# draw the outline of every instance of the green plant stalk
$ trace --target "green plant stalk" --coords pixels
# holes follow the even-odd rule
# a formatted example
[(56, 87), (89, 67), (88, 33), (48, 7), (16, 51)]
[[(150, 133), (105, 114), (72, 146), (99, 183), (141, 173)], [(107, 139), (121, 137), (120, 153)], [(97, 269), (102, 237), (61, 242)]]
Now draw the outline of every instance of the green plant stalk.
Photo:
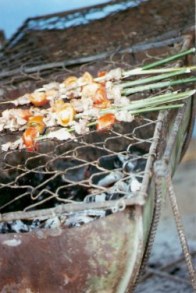
[[(143, 75), (151, 74), (164, 73), (173, 72), (177, 72), (181, 70), (186, 70), (191, 73), (192, 72), (196, 70), (196, 66), (190, 66), (188, 67), (176, 67), (164, 68), (152, 69), (146, 70), (142, 70), (142, 68), (136, 68), (130, 71), (124, 72), (124, 77), (122, 78), (130, 77), (128, 76)], [(127, 72), (127, 77), (126, 75)]]
[[(110, 112), (114, 112), (117, 110), (123, 109), (129, 107), (133, 108), (131, 109), (136, 109), (138, 108), (147, 106), (149, 103), (154, 102), (155, 104), (159, 103), (159, 101), (164, 99), (164, 101), (170, 101), (172, 96), (172, 102), (173, 100), (175, 101), (180, 98), (182, 97), (183, 98), (187, 96), (187, 95), (190, 96), (194, 94), (196, 92), (193, 90), (189, 91), (180, 93), (176, 92), (168, 93), (151, 97), (134, 101), (131, 101), (129, 105), (123, 106), (112, 106), (112, 107), (100, 110), (100, 115), (105, 114)], [(84, 115), (81, 113), (74, 116), (78, 119), (83, 117)]]
[[(117, 111), (128, 110), (131, 114), (136, 115), (142, 113), (156, 111), (174, 109), (178, 108), (183, 106), (185, 104), (179, 104), (171, 105), (172, 102), (175, 102), (189, 97), (196, 93), (196, 90), (190, 90), (192, 91), (187, 91), (187, 92), (161, 95), (137, 101), (132, 102), (132, 104), (127, 106), (109, 108), (100, 111), (100, 114), (112, 113), (116, 113)], [(93, 126), (97, 124), (97, 120), (91, 120), (87, 125), (88, 127)], [(47, 138), (47, 134), (40, 136), (35, 140), (38, 141), (42, 140), (46, 138)], [(69, 129), (68, 127), (66, 128), (68, 132), (72, 132), (74, 131), (74, 127), (70, 127)], [(171, 103), (168, 105), (161, 106), (161, 104), (167, 104), (165, 103)]]
[(171, 93), (157, 96), (144, 99), (136, 101), (131, 102), (131, 104), (125, 106), (113, 107), (106, 109), (101, 110), (100, 112), (101, 114), (105, 114), (111, 112), (115, 113), (118, 110), (133, 110), (147, 107), (152, 106), (150, 107), (155, 106), (166, 103), (170, 103), (185, 99), (195, 94), (196, 92), (196, 90), (193, 90), (189, 91), (181, 93)]
[(184, 51), (174, 55), (168, 57), (160, 60), (143, 66), (129, 71), (126, 71), (122, 74), (126, 77), (127, 77), (133, 73), (138, 71), (148, 70), (161, 65), (166, 64), (170, 62), (185, 56), (189, 54), (195, 53), (196, 52), (196, 48), (191, 48), (191, 49)]
[(124, 89), (122, 90), (122, 94), (125, 94), (127, 96), (134, 93), (141, 92), (147, 90), (159, 89), (165, 87), (173, 86), (177, 85), (190, 83), (192, 82), (196, 82), (196, 77), (192, 77), (190, 78), (177, 80), (171, 81), (167, 81), (156, 83), (131, 88)]
[[(123, 106), (115, 106), (108, 108), (100, 110), (100, 114), (103, 115), (107, 113), (114, 113), (121, 110), (127, 109), (131, 110), (143, 108), (154, 105), (158, 105), (161, 103), (170, 103), (175, 102), (179, 100), (187, 98), (195, 94), (196, 92), (196, 90), (191, 90), (189, 91), (188, 91), (180, 93), (175, 92), (173, 93), (169, 93), (152, 97), (147, 98), (145, 99), (141, 99), (136, 101), (132, 101), (129, 105)], [(78, 114), (77, 116), (76, 114), (76, 118), (82, 118), (83, 115), (82, 114)]]
[(195, 53), (196, 52), (196, 48), (191, 48), (191, 49), (183, 51), (179, 53), (160, 60), (147, 65), (145, 65), (141, 68), (144, 70), (150, 69), (167, 63), (175, 60), (185, 56), (189, 54)]
[[(134, 115), (155, 111), (167, 110), (172, 109), (176, 109), (181, 107), (185, 104), (177, 104), (175, 105), (170, 105), (154, 107), (149, 107), (141, 109), (135, 110), (130, 110), (129, 112)], [(36, 141), (41, 141), (39, 140), (47, 139), (48, 135), (46, 134), (44, 135), (42, 135), (37, 138), (36, 137)], [(97, 120), (96, 120), (89, 122), (87, 125), (88, 127), (97, 125)], [(74, 130), (74, 128), (67, 128), (68, 133), (69, 132), (73, 132)]]
[(167, 94), (158, 95), (147, 98), (134, 101), (131, 102), (131, 104), (135, 104), (137, 105), (142, 104), (140, 105), (145, 105), (145, 103), (150, 103), (148, 102), (154, 101), (156, 102), (162, 100), (162, 99), (166, 100), (168, 98), (173, 100), (177, 100), (178, 98), (182, 98), (188, 96), (188, 97), (194, 95), (196, 91), (196, 90), (188, 90), (190, 91), (180, 92), (180, 93), (176, 91), (175, 92), (165, 93)]
[(159, 81), (165, 79), (175, 76), (177, 76), (183, 74), (190, 73), (190, 71), (186, 69), (184, 70), (180, 70), (175, 72), (167, 73), (150, 77), (145, 78), (136, 80), (134, 81), (128, 81), (120, 84), (121, 87), (124, 88), (125, 88), (137, 85), (145, 84), (151, 82)]
[(147, 108), (130, 111), (131, 114), (136, 115), (141, 113), (145, 113), (149, 112), (158, 111), (164, 110), (177, 109), (183, 106), (185, 104), (181, 103), (183, 104), (167, 105), (163, 106), (151, 107), (148, 108), (147, 106)]

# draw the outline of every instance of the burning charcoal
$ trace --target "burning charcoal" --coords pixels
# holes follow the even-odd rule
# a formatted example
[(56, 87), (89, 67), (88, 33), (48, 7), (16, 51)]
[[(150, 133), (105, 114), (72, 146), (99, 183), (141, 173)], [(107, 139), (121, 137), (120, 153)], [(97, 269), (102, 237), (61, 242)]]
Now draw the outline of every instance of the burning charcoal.
[(123, 166), (123, 170), (128, 173), (134, 172), (133, 171), (135, 166), (134, 162), (130, 161), (129, 162), (125, 162)]
[(94, 166), (89, 164), (90, 165), (80, 166), (78, 167), (73, 169), (67, 170), (63, 176), (63, 178), (66, 182), (66, 180), (77, 182), (81, 182), (79, 181), (85, 180), (89, 178), (94, 174), (95, 174), (100, 171), (97, 167)]
[(99, 165), (104, 168), (108, 170), (110, 170), (122, 168), (122, 164), (123, 165), (121, 160), (119, 159), (118, 155), (108, 155), (110, 156), (105, 156), (100, 158), (99, 161)]
[(123, 181), (118, 181), (120, 182), (116, 182), (113, 187), (112, 187), (110, 191), (117, 192), (121, 192), (125, 193), (129, 192), (129, 185)]
[(107, 209), (105, 212), (105, 216), (108, 216), (114, 213), (113, 212), (111, 209)]
[(33, 230), (40, 227), (41, 225), (40, 220), (39, 219), (35, 219), (35, 221), (34, 219), (30, 225), (30, 230)]
[(118, 156), (117, 154), (118, 158), (121, 162), (123, 164), (129, 160), (130, 159), (130, 155), (128, 155), (118, 154)]
[(58, 217), (56, 217), (48, 219), (45, 223), (44, 228), (50, 228), (54, 229), (55, 228), (59, 228), (61, 225), (61, 223)]
[(40, 220), (39, 219), (35, 219), (34, 221), (33, 219), (32, 226), (33, 227), (38, 227), (40, 224)]
[(113, 172), (112, 172), (101, 179), (96, 183), (99, 186), (106, 187), (110, 186), (114, 183), (123, 178), (123, 173), (119, 171), (115, 171)]
[(136, 162), (134, 167), (133, 172), (140, 172), (145, 170), (147, 159), (143, 158), (138, 158)]
[(78, 212), (78, 214), (75, 214), (71, 216), (66, 220), (65, 224), (70, 227), (76, 227), (74, 226), (78, 227), (82, 225), (83, 224), (89, 223), (89, 222), (93, 221), (93, 218), (88, 216), (82, 215), (81, 216)]
[(29, 231), (28, 226), (23, 223), (22, 221), (18, 220), (15, 221), (7, 222), (0, 223), (0, 233), (16, 233), (27, 232)]
[(70, 227), (83, 225), (82, 224), (88, 223), (94, 220), (99, 218), (104, 217), (106, 216), (106, 212), (103, 210), (85, 210), (87, 211), (78, 212), (74, 214), (70, 214), (70, 215), (66, 221), (65, 224), (69, 226)]
[(70, 186), (62, 186), (58, 191), (58, 198), (61, 199), (68, 199), (76, 201), (83, 201), (88, 192), (87, 188), (83, 187), (78, 184), (79, 185), (75, 185), (73, 189), (73, 187), (72, 185)]
[(114, 192), (116, 193), (111, 192), (112, 193), (108, 193), (106, 196), (106, 201), (109, 200), (107, 201), (112, 200), (117, 200), (123, 197), (124, 195), (125, 194)]
[(10, 225), (11, 225), (12, 232), (18, 233), (23, 232), (27, 232), (29, 231), (28, 226), (24, 224), (21, 220), (15, 220), (17, 221), (13, 221)]
[(7, 223), (5, 222), (1, 222), (0, 225), (0, 233), (4, 234), (9, 232), (9, 228)]
[(91, 209), (93, 210), (87, 210), (83, 212), (88, 216), (99, 217), (105, 217), (106, 212), (103, 210), (95, 210)]
[(134, 173), (144, 171), (146, 164), (146, 159), (142, 158), (138, 158), (138, 159), (128, 161), (124, 163), (123, 167), (124, 171), (129, 173), (134, 172)]
[(102, 194), (92, 195), (87, 195), (84, 200), (84, 202), (102, 202), (106, 200), (106, 193), (100, 193)]
[(139, 191), (140, 191), (140, 189), (142, 184), (134, 177), (132, 177), (129, 182), (130, 184), (130, 186), (131, 192), (135, 193)]

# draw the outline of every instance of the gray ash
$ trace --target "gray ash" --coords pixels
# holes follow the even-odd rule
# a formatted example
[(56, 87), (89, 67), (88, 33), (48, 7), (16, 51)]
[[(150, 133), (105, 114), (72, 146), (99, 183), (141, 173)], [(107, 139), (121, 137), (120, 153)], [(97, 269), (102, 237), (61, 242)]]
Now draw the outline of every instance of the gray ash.
[[(67, 142), (63, 145), (57, 147), (58, 155), (31, 153), (25, 151), (9, 153), (4, 157), (3, 162), (5, 166), (0, 177), (0, 212), (4, 213), (22, 211), (31, 211), (51, 208), (70, 201), (90, 203), (95, 202), (100, 202), (123, 199), (127, 199), (138, 194), (141, 187), (144, 172), (146, 164), (149, 147), (143, 148), (144, 143), (137, 143), (137, 146), (128, 145), (126, 140), (125, 151), (114, 153), (103, 149), (102, 142), (98, 141), (97, 147), (91, 147), (91, 144), (86, 148), (85, 144), (75, 142), (74, 149), (67, 149)], [(113, 213), (111, 209), (105, 210), (95, 210), (65, 214), (48, 219), (18, 220), (0, 223), (0, 233), (21, 233), (30, 232), (36, 229), (42, 229), (62, 227), (73, 227), (82, 225)], [(107, 143), (109, 144), (110, 138), (106, 139), (106, 134), (103, 133)], [(113, 141), (110, 147), (114, 149)], [(99, 134), (99, 140), (103, 139)], [(123, 144), (119, 147), (123, 150)], [(62, 152), (59, 157), (59, 151)], [(42, 152), (44, 148), (42, 145)]]

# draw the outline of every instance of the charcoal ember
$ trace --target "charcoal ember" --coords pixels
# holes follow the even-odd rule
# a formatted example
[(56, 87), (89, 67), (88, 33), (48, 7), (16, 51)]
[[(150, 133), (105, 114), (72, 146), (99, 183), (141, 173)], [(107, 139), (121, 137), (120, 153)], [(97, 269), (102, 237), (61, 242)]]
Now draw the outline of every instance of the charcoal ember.
[(57, 193), (59, 199), (67, 199), (80, 202), (84, 200), (85, 196), (89, 193), (88, 192), (87, 188), (83, 187), (78, 184), (79, 185), (74, 185), (74, 189), (73, 186), (63, 186), (60, 188), (59, 189)]
[(106, 201), (106, 197), (107, 195), (106, 193), (103, 193), (94, 195), (92, 194), (88, 195), (84, 198), (84, 202), (88, 203), (93, 202), (102, 202)]
[(122, 181), (119, 181), (115, 183), (113, 187), (110, 191), (111, 193), (111, 191), (116, 192), (121, 192), (125, 193), (125, 194), (129, 192), (129, 186), (126, 182)]
[(36, 229), (44, 228), (44, 221), (40, 221), (39, 219), (36, 219), (32, 220), (15, 220), (7, 222), (4, 222), (0, 223), (0, 233), (4, 234), (7, 233), (21, 233), (28, 232), (32, 231)]
[(85, 197), (84, 202), (88, 203), (93, 202), (102, 202), (112, 200), (117, 200), (123, 197), (125, 195), (121, 193), (114, 193), (111, 189), (111, 191), (109, 190), (108, 192), (104, 192), (99, 194), (91, 194)]
[(0, 225), (0, 233), (5, 234), (5, 233), (9, 233), (10, 231), (10, 229), (8, 223), (4, 222), (1, 222)]
[(117, 193), (109, 192), (108, 192), (106, 196), (106, 201), (113, 200), (117, 200), (125, 196), (124, 195), (124, 194), (116, 192)]
[(29, 230), (31, 231), (35, 229), (37, 229), (41, 227), (41, 221), (39, 219), (35, 219), (32, 221), (28, 222), (27, 226), (28, 224), (29, 226)]
[(126, 155), (118, 155), (119, 160), (122, 162), (122, 167), (124, 171), (128, 173), (133, 172), (139, 172), (144, 171), (146, 164), (147, 160), (144, 158), (138, 158), (138, 156), (141, 156), (141, 153), (137, 152), (132, 152), (134, 153), (124, 156)]
[(146, 166), (146, 159), (142, 158), (137, 159), (133, 160), (132, 160), (125, 162), (124, 161), (123, 170), (128, 173), (133, 172), (137, 173), (140, 172), (144, 171), (144, 170)]
[(0, 232), (3, 233), (14, 233), (27, 232), (29, 231), (29, 227), (24, 223), (20, 220), (17, 220), (13, 221), (0, 223)]
[(106, 216), (106, 212), (103, 210), (85, 210), (87, 211), (76, 212), (78, 213), (73, 213), (69, 215), (65, 222), (65, 225), (71, 227), (77, 226), (77, 227), (90, 222), (99, 218), (104, 217)]
[(99, 159), (99, 165), (104, 168), (108, 170), (112, 170), (122, 168), (123, 163), (121, 159), (120, 160), (119, 155), (111, 155), (107, 156), (104, 156)]
[(44, 225), (44, 228), (50, 228), (54, 229), (55, 228), (59, 228), (61, 226), (61, 222), (59, 218), (60, 217), (55, 217), (51, 218), (47, 220), (46, 221)]
[(111, 189), (110, 187), (109, 193), (110, 195), (109, 200), (119, 199), (123, 197), (126, 198), (130, 198), (134, 195), (130, 187), (129, 182), (120, 181), (116, 183), (115, 183), (113, 187)]
[(135, 172), (140, 172), (145, 170), (147, 159), (143, 158), (139, 158), (134, 162), (133, 163), (134, 167), (132, 171)]
[(22, 232), (28, 232), (28, 230), (29, 230), (27, 225), (26, 225), (20, 220), (16, 220), (12, 222), (11, 226), (13, 231), (17, 233)]
[[(79, 141), (68, 141), (55, 148), (55, 157), (52, 156), (53, 149), (50, 147), (51, 154), (44, 154), (44, 146), (41, 156), (39, 152), (33, 154), (23, 151), (19, 152), (18, 156), (11, 152), (4, 158), (8, 168), (2, 173), (1, 180), (0, 195), (7, 194), (7, 197), (1, 196), (1, 211), (6, 213), (21, 210), (31, 211), (32, 210), (52, 208), (64, 202), (73, 201), (89, 203), (94, 202), (102, 202), (130, 198), (135, 195), (137, 195), (141, 188), (143, 176), (147, 160), (147, 151), (142, 148), (143, 143), (138, 142), (131, 138), (126, 134), (125, 138), (116, 135), (112, 132), (102, 133), (92, 132), (85, 135), (85, 139), (78, 136)], [(105, 210), (93, 210), (60, 215), (44, 220), (38, 219), (0, 223), (0, 233), (16, 233), (27, 232), (39, 229), (55, 229), (61, 227), (71, 227), (83, 225), (99, 218), (104, 217), (117, 211), (118, 207), (112, 207)], [(130, 132), (129, 127), (124, 133)], [(97, 144), (93, 141), (97, 138)]]
[(123, 165), (123, 168), (124, 172), (131, 173), (129, 172), (133, 172), (135, 166), (134, 162), (130, 161), (127, 161), (129, 162), (125, 162)]
[(103, 177), (99, 180), (97, 181), (96, 185), (104, 187), (106, 187), (110, 186), (119, 180), (123, 178), (123, 173), (119, 171), (115, 171)]
[(85, 214), (89, 216), (98, 217), (104, 217), (106, 213), (104, 210), (90, 209), (92, 210), (88, 210), (84, 211)]
[(69, 227), (78, 227), (82, 225), (83, 224), (89, 223), (89, 222), (93, 221), (93, 218), (89, 216), (84, 215), (74, 214), (74, 215), (68, 218), (66, 222), (66, 225)]
[(139, 181), (135, 176), (132, 176), (129, 181), (130, 191), (134, 194), (140, 191), (142, 183), (140, 182)]

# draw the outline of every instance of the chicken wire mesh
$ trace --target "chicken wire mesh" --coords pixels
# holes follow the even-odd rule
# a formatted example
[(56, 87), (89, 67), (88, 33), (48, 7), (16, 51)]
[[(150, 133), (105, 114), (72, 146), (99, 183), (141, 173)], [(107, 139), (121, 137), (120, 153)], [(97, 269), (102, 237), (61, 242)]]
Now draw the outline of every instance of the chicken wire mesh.
[[(117, 124), (109, 131), (103, 131), (99, 132), (92, 128), (90, 133), (82, 135), (77, 135), (75, 139), (62, 142), (56, 140), (38, 142), (36, 152), (29, 152), (25, 150), (15, 150), (1, 153), (2, 172), (0, 177), (1, 211), (2, 215), (8, 213), (35, 211), (52, 208), (65, 203), (83, 202), (84, 203), (108, 201), (122, 199), (120, 198), (128, 199), (137, 194), (141, 187), (147, 160), (149, 156), (150, 147), (153, 141), (154, 130), (157, 122), (157, 115), (150, 115), (146, 117), (141, 116), (130, 122), (122, 122)], [(0, 231), (4, 233), (21, 231), (26, 232), (38, 227), (53, 227), (59, 223), (48, 221), (35, 220), (19, 222), (15, 216), (11, 216), (10, 221), (2, 222)], [(108, 207), (107, 209), (98, 210), (87, 214), (79, 214), (74, 218), (61, 219), (67, 226), (78, 225), (90, 221), (99, 217), (109, 215), (115, 211)], [(11, 141), (15, 141), (21, 134), (20, 132), (12, 133), (8, 130), (1, 133), (0, 139), (2, 144)], [(80, 71), (99, 68), (100, 63), (96, 62), (80, 67)], [(115, 67), (119, 64), (114, 62), (111, 63), (105, 60), (106, 66)], [(53, 80), (54, 76), (58, 76), (52, 69), (49, 78)], [(37, 83), (33, 85), (39, 84), (44, 80), (39, 78)], [(61, 70), (59, 75), (64, 76), (64, 70)], [(25, 81), (25, 86), (29, 83)], [(7, 94), (6, 98), (11, 97)], [(5, 105), (1, 108), (5, 109)]]
[[(62, 143), (56, 140), (39, 142), (35, 152), (13, 150), (6, 152), (1, 152), (0, 198), (0, 212), (4, 215), (11, 212), (10, 221), (1, 222), (1, 233), (25, 231), (26, 232), (38, 227), (55, 227), (59, 225), (60, 218), (54, 221), (28, 220), (17, 223), (14, 213), (20, 211), (29, 212), (52, 208), (65, 203), (83, 202), (84, 203), (108, 201), (122, 199), (129, 199), (138, 194), (142, 186), (144, 176), (148, 177), (151, 171), (146, 165), (147, 160), (151, 157), (150, 148), (157, 138), (153, 134), (158, 121), (157, 114), (141, 116), (129, 123), (122, 122), (117, 124), (109, 131), (97, 132), (94, 128), (88, 133)], [(15, 98), (40, 86), (51, 81), (61, 82), (69, 75), (79, 75), (86, 71), (95, 75), (100, 69), (108, 71), (118, 67), (129, 69), (148, 61), (152, 61), (178, 51), (182, 43), (182, 37), (168, 39), (163, 36), (161, 44), (156, 40), (147, 43), (143, 43), (130, 48), (126, 33), (116, 42), (112, 39), (111, 46), (107, 46), (108, 30), (99, 44), (98, 52), (93, 51), (93, 38), (95, 30), (92, 26), (106, 20), (92, 21), (110, 14), (110, 23), (112, 24), (112, 18), (118, 18), (113, 27), (114, 31), (124, 19), (120, 13), (125, 10), (129, 18), (129, 6), (139, 1), (115, 1), (108, 4), (75, 12), (37, 18), (27, 20), (19, 30), (5, 46), (1, 52), (0, 63), (3, 69), (0, 73), (1, 81), (1, 101)], [(89, 39), (90, 46), (81, 48), (76, 52), (72, 50), (69, 43), (66, 44), (69, 50), (65, 50), (63, 40), (71, 42), (69, 34), (73, 34), (74, 27), (78, 28), (74, 33), (75, 39), (82, 29), (89, 35), (89, 28), (92, 33)], [(70, 220), (73, 215), (61, 220), (69, 226), (77, 225), (114, 212), (114, 210), (109, 209), (88, 213), (80, 214)], [(7, 130), (2, 132), (0, 138), (1, 144), (16, 140), (22, 133), (12, 133)], [(2, 111), (11, 106), (1, 105)], [(138, 95), (132, 95), (132, 99), (138, 99)], [(119, 14), (113, 14), (114, 10), (118, 10)], [(168, 43), (171, 47), (162, 47)], [(54, 41), (54, 35), (58, 37)]]
[[(96, 30), (92, 27), (95, 21), (95, 25), (102, 26), (100, 19), (104, 21), (106, 20), (106, 16), (118, 15), (119, 12), (124, 11), (131, 7), (138, 6), (141, 1), (132, 1), (123, 0), (119, 1), (113, 1), (107, 4), (99, 5), (70, 12), (65, 12), (52, 15), (28, 19), (24, 24), (5, 46), (2, 55), (5, 55), (0, 60), (0, 67), (5, 70), (17, 69), (19, 63), (25, 66), (33, 66), (42, 64), (48, 64), (49, 62), (60, 61), (64, 59), (74, 59), (78, 57), (94, 54), (103, 51), (102, 45), (97, 42), (97, 34), (98, 32), (100, 41), (106, 46), (105, 42), (108, 36), (109, 30), (104, 30), (99, 27), (96, 28)], [(87, 52), (86, 43), (84, 46), (83, 39), (88, 38), (90, 45)], [(111, 40), (111, 44), (107, 51), (117, 49)], [(77, 38), (81, 33), (82, 29), (83, 38)], [(117, 20), (118, 24), (123, 21), (121, 19)], [(101, 35), (99, 32), (100, 29)]]
[[(179, 38), (179, 28), (187, 26), (183, 21), (178, 19), (178, 9), (180, 12), (183, 5), (184, 17), (188, 20), (194, 20), (190, 10), (192, 0), (187, 0), (186, 4), (178, 3), (173, 4), (170, 0), (164, 1), (161, 6), (156, 0), (151, 2), (135, 0), (130, 1), (124, 0), (118, 0), (88, 8), (28, 19), (11, 39), (0, 52), (0, 76), (2, 87), (0, 95), (4, 97), (3, 91), (7, 91), (10, 85), (15, 89), (19, 87), (24, 89), (28, 81), (31, 81), (31, 85), (40, 79), (49, 78), (52, 72), (58, 74), (62, 69), (65, 71), (71, 67), (104, 58), (104, 56), (109, 59), (118, 51), (126, 50), (129, 54), (128, 60), (120, 60), (121, 67), (124, 64), (136, 63), (134, 52), (139, 50), (149, 49), (151, 45), (146, 44), (147, 39), (145, 35), (148, 35), (148, 39), (156, 37), (158, 42), (164, 39), (166, 45)], [(162, 11), (167, 11), (169, 22), (166, 17), (160, 22), (155, 18), (156, 14), (162, 15)], [(167, 27), (167, 32), (162, 37), (163, 27)], [(155, 17), (150, 11), (156, 11)], [(165, 40), (171, 37), (169, 42)], [(146, 24), (145, 28), (143, 25), (144, 21)], [(160, 46), (160, 43), (153, 46)], [(133, 20), (137, 17), (137, 22)], [(140, 42), (142, 44), (134, 46)], [(171, 10), (173, 14), (171, 18)], [(156, 24), (156, 32), (154, 29)]]
[[(136, 195), (140, 190), (146, 164), (149, 155), (149, 151), (153, 138), (154, 127), (157, 122), (146, 118), (142, 118), (132, 123), (121, 123), (115, 126), (111, 131), (101, 132), (93, 131), (88, 134), (78, 137), (76, 141), (68, 141), (61, 143), (53, 141), (49, 142), (48, 141), (38, 144), (36, 152), (18, 151), (10, 151), (3, 153), (1, 158), (2, 168), (0, 179), (0, 184), (1, 204), (0, 209), (1, 213), (16, 212), (21, 210), (28, 211), (51, 208), (63, 203), (86, 202), (84, 203), (97, 202), (102, 202), (106, 200), (116, 200), (121, 198), (128, 199)], [(16, 232), (17, 228), (14, 221), (14, 225), (9, 223), (2, 224), (2, 232)], [(66, 221), (68, 225), (80, 224), (86, 220), (80, 216)], [(24, 224), (22, 230), (28, 231), (40, 224), (38, 220), (33, 222)], [(113, 211), (109, 209), (105, 211), (94, 212), (94, 216), (105, 216)], [(88, 220), (87, 214), (86, 221)]]

